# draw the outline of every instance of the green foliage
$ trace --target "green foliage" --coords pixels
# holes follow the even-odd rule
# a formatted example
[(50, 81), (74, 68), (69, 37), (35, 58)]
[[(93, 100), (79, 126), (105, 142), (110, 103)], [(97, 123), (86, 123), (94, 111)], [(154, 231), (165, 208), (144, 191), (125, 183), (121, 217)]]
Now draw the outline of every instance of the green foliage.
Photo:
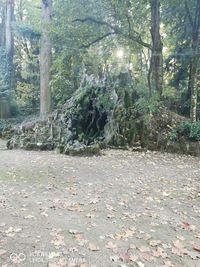
[(26, 23), (21, 23), (23, 22), (16, 24), (14, 29), (15, 29), (16, 34), (18, 34), (18, 35), (31, 40), (32, 38), (32, 40), (34, 39), (39, 40), (41, 34), (40, 34), (39, 30), (34, 27), (34, 25), (29, 25)]
[(192, 123), (193, 122), (187, 121), (183, 121), (185, 122), (182, 122), (178, 128), (179, 129), (173, 129), (170, 135), (171, 137), (171, 139), (176, 140), (178, 136), (182, 136), (189, 140), (194, 141), (200, 141), (200, 121)]
[(192, 123), (188, 121), (184, 122), (182, 122), (178, 130), (178, 133), (179, 131), (181, 135), (182, 134), (188, 138), (190, 137), (190, 135)]
[(109, 110), (113, 108), (113, 103), (110, 97), (110, 93), (106, 87), (95, 86), (88, 85), (83, 88), (79, 89), (79, 90), (76, 95), (76, 103), (82, 103), (82, 106), (87, 108), (90, 103), (91, 99), (93, 101), (93, 105), (97, 107), (97, 108), (104, 107), (105, 110)]
[[(77, 97), (88, 103), (87, 94), (91, 90), (97, 97), (97, 106), (103, 105), (109, 109), (113, 104), (102, 89), (103, 86), (115, 89), (119, 98), (127, 110), (134, 108), (140, 115), (152, 114), (159, 111), (160, 106), (162, 106), (159, 96), (155, 94), (152, 86), (153, 96), (150, 100), (147, 77), (150, 65), (151, 51), (145, 44), (151, 45), (152, 37), (149, 30), (151, 26), (151, 14), (150, 1), (143, 0), (139, 1), (133, 1), (105, 0), (101, 1), (93, 0), (84, 1), (74, 0), (54, 0), (52, 11), (52, 21), (47, 27), (47, 33), (51, 36), (52, 44), (52, 55), (51, 78), (50, 86), (52, 90), (54, 108), (61, 107), (73, 94), (79, 88), (84, 87), (78, 93)], [(188, 92), (188, 68), (191, 61), (191, 27), (185, 9), (185, 1), (178, 0), (160, 1), (161, 7), (161, 32), (164, 49), (164, 73), (165, 85), (163, 89), (163, 97), (165, 105), (170, 109), (175, 110), (184, 115), (189, 115), (190, 105), (190, 92)], [(32, 1), (16, 1), (15, 10), (15, 21), (12, 26), (15, 35), (14, 78), (16, 103), (20, 109), (37, 110), (39, 106), (39, 88), (40, 84), (39, 67), (40, 33), (43, 26), (41, 22), (41, 0)], [(0, 28), (1, 37), (0, 41), (0, 96), (7, 96), (9, 91), (8, 80), (8, 71), (7, 56), (2, 44), (4, 30), (3, 28), (3, 19)], [(131, 83), (123, 85), (120, 75), (130, 73)], [(191, 17), (195, 15), (195, 0), (191, 0)], [(89, 84), (87, 77), (92, 78)]]
[(17, 82), (16, 89), (16, 94), (15, 99), (16, 97), (16, 103), (19, 109), (28, 114), (31, 113), (33, 113), (37, 111), (39, 107), (39, 94), (32, 84), (24, 82)]
[(173, 128), (170, 133), (169, 132), (168, 139), (171, 141), (176, 141), (177, 139), (177, 129)]
[(168, 87), (164, 87), (163, 92), (163, 97), (167, 99), (175, 100), (177, 96), (177, 92), (175, 88), (171, 86), (166, 86)]
[(155, 113), (159, 112), (160, 107), (161, 109), (162, 103), (158, 95), (159, 94), (154, 94), (150, 99), (144, 98), (139, 98), (135, 105), (137, 111), (142, 115), (146, 115)]
[(6, 120), (0, 119), (0, 135), (1, 137), (1, 133), (4, 129), (4, 128), (8, 126), (8, 122)]
[(195, 122), (197, 123), (192, 123), (191, 126), (190, 137), (191, 139), (196, 141), (200, 141), (200, 122)]
[(79, 81), (78, 83), (79, 78), (79, 74), (80, 60), (81, 62), (80, 56), (68, 51), (64, 50), (60, 52), (53, 56), (53, 62), (51, 70), (52, 75), (51, 78), (50, 86), (52, 91), (53, 99), (54, 106), (62, 106), (66, 101), (68, 99), (72, 96), (73, 92), (78, 89), (79, 85)]

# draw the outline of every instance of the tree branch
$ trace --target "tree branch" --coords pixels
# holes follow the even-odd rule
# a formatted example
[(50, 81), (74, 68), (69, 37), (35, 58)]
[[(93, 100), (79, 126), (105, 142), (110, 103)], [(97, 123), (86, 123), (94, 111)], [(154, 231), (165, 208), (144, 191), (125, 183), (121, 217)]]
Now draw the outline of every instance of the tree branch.
[[(130, 34), (127, 36), (128, 38), (133, 41), (143, 46), (144, 47), (148, 48), (148, 49), (152, 50), (152, 49), (151, 45), (147, 43), (142, 40), (140, 35), (135, 31), (131, 30), (137, 35)], [(122, 32), (122, 36), (123, 35), (125, 36), (127, 35), (124, 35)]]
[(72, 21), (75, 22), (82, 22), (80, 23), (90, 22), (101, 25), (104, 25), (115, 31), (116, 29), (117, 28), (111, 25), (107, 22), (103, 21), (100, 21), (90, 17), (87, 17), (83, 19), (76, 19)]
[[(152, 49), (151, 45), (147, 43), (142, 40), (140, 34), (135, 31), (132, 30), (132, 31), (134, 34), (129, 33), (128, 35), (123, 32), (119, 27), (113, 26), (107, 22), (98, 20), (94, 19), (96, 18), (87, 17), (83, 19), (76, 19), (72, 21), (75, 22), (79, 22), (83, 23), (90, 22), (100, 25), (104, 25), (108, 27), (112, 30), (113, 30), (112, 34), (118, 34), (135, 42), (149, 49)], [(106, 36), (101, 39), (108, 37)], [(110, 33), (109, 35), (111, 35)]]
[(110, 32), (108, 33), (107, 33), (104, 35), (98, 38), (86, 45), (83, 45), (79, 48), (88, 48), (93, 45), (99, 42), (105, 38), (111, 35), (117, 34), (114, 32)]

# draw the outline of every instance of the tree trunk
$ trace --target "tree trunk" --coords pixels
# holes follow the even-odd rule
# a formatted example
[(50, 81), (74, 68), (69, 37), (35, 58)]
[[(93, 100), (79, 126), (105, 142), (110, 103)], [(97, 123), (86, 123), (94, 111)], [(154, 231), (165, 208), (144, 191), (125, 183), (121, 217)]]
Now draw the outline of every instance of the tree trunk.
[(151, 64), (152, 84), (153, 86), (160, 95), (161, 96), (162, 95), (163, 83), (163, 46), (160, 33), (160, 0), (150, 0), (151, 6), (151, 26), (152, 46)]
[(194, 20), (192, 24), (192, 42), (191, 46), (192, 50), (192, 57), (190, 65), (190, 69), (188, 87), (189, 92), (191, 92), (191, 100), (190, 117), (192, 122), (196, 122), (197, 118), (197, 110), (198, 92), (198, 88), (196, 83), (197, 79), (198, 68), (199, 56), (199, 40), (200, 20), (200, 0), (197, 0), (196, 7), (196, 12)]
[(12, 27), (13, 20), (14, 14), (14, 0), (7, 0), (6, 5), (6, 29), (5, 33), (6, 37), (6, 49), (8, 60), (8, 85), (9, 89), (13, 89), (13, 63), (14, 45), (14, 39)]
[(6, 49), (7, 61), (5, 68), (6, 77), (5, 82), (5, 86), (6, 90), (10, 90), (9, 91), (8, 95), (6, 92), (6, 98), (1, 96), (0, 101), (0, 118), (6, 118), (10, 117), (11, 113), (10, 101), (11, 97), (11, 91), (14, 87), (13, 63), (14, 47), (14, 37), (13, 32), (12, 25), (14, 18), (14, 0), (8, 0), (5, 2), (5, 6), (1, 6), (2, 19), (1, 32), (1, 38), (0, 45), (4, 48)]
[(4, 47), (5, 45), (5, 13), (6, 7), (5, 9), (5, 4), (1, 3), (0, 6), (0, 14), (1, 18), (0, 29), (0, 47)]
[(40, 116), (42, 119), (46, 119), (47, 115), (51, 112), (51, 92), (49, 84), (50, 80), (50, 72), (51, 50), (51, 41), (49, 36), (47, 27), (50, 23), (51, 19), (52, 0), (42, 0), (42, 27), (43, 27), (41, 39), (40, 58)]
[(7, 99), (1, 98), (0, 99), (0, 119), (5, 119), (10, 117), (11, 116), (10, 111), (10, 105)]
[(192, 61), (190, 65), (189, 85), (189, 89), (191, 93), (191, 100), (190, 117), (192, 122), (196, 122), (197, 118), (197, 102), (198, 94), (196, 82), (197, 78), (197, 70), (198, 64), (199, 58), (198, 60), (198, 55), (195, 56), (195, 50), (193, 50), (193, 56)]

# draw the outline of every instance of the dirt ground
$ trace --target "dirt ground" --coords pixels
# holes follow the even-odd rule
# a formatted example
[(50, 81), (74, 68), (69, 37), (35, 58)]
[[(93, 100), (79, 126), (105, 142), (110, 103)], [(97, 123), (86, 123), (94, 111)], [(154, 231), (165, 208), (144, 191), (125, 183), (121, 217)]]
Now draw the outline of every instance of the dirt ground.
[(11, 266), (41, 267), (45, 266), (54, 267), (76, 266), (105, 267), (109, 266), (168, 267), (200, 267), (200, 159), (192, 157), (149, 152), (143, 153), (118, 150), (105, 150), (100, 157), (71, 157), (49, 152), (9, 151), (5, 149), (5, 143), (1, 140), (0, 145), (0, 266), (4, 267)]

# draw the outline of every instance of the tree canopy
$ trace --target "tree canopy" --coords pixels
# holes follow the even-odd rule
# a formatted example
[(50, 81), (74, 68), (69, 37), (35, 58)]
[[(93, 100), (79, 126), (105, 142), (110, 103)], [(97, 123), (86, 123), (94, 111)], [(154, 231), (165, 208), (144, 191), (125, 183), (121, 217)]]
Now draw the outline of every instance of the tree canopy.
[[(184, 116), (190, 116), (191, 120), (195, 121), (199, 119), (199, 78), (199, 39), (200, 17), (200, 0), (183, 1), (147, 0), (136, 1), (128, 0), (123, 1), (113, 0), (90, 0), (86, 1), (78, 0), (56, 0), (52, 1), (51, 13), (48, 21), (45, 22), (42, 16), (42, 7), (49, 6), (50, 2), (43, 0), (32, 1), (26, 0), (1, 0), (0, 5), (0, 55), (1, 59), (0, 72), (0, 95), (7, 98), (12, 114), (17, 112), (38, 112), (40, 104), (48, 102), (47, 113), (65, 103), (77, 89), (87, 83), (104, 85), (106, 81), (111, 87), (124, 72), (130, 75), (132, 81), (131, 90), (136, 90), (139, 95), (140, 99), (160, 99), (167, 107)], [(41, 101), (41, 76), (44, 81), (48, 75), (44, 88), (50, 95)], [(42, 62), (49, 62), (49, 67), (41, 72)], [(51, 45), (47, 48), (47, 37)], [(50, 50), (47, 54), (45, 48)]]

